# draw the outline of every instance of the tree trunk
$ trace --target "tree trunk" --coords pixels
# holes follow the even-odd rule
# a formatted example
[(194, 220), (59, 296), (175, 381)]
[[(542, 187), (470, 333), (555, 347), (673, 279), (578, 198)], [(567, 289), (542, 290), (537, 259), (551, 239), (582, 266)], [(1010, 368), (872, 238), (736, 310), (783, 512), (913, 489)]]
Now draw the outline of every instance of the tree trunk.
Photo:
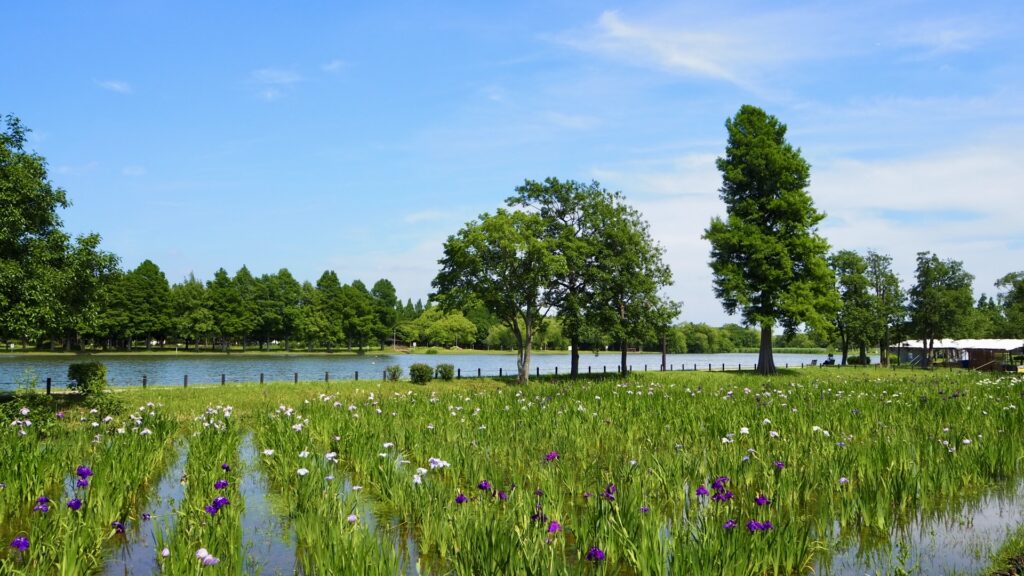
[(859, 350), (860, 362), (861, 365), (867, 365), (867, 355), (866, 344), (862, 341), (859, 346)]
[(525, 385), (528, 383), (531, 356), (532, 336), (528, 323), (526, 331), (522, 338), (522, 345), (517, 357), (518, 379), (517, 377), (518, 384)]
[(761, 329), (761, 334), (757, 372), (762, 375), (774, 375), (776, 372), (772, 350), (772, 327), (766, 324), (762, 324)]
[(667, 367), (667, 346), (666, 337), (663, 333), (661, 340), (661, 362), (660, 371), (666, 371)]
[(627, 365), (627, 342), (624, 338), (620, 343), (620, 374), (624, 376), (628, 374)]
[(883, 366), (889, 366), (888, 351), (888, 347), (887, 336), (882, 336), (879, 341), (880, 363)]
[(578, 336), (573, 336), (571, 340), (571, 367), (570, 374), (573, 378), (578, 377), (579, 371), (579, 361), (580, 357), (579, 352), (579, 343)]

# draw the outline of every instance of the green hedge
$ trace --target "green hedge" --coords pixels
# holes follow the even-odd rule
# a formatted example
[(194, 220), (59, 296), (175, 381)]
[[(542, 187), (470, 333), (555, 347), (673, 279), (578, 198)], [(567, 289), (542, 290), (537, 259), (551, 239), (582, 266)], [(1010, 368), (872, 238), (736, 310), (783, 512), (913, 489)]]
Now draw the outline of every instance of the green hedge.
[(431, 381), (433, 376), (434, 370), (431, 366), (421, 363), (411, 364), (409, 370), (410, 380), (416, 384), (425, 384)]
[(67, 376), (69, 380), (69, 387), (87, 395), (98, 393), (104, 391), (107, 385), (107, 372), (106, 368), (102, 363), (93, 361), (94, 362), (87, 362), (70, 364), (68, 368)]
[(454, 379), (455, 373), (455, 368), (453, 364), (444, 363), (446, 364), (439, 364), (435, 370), (435, 377), (440, 380), (445, 381), (450, 381)]

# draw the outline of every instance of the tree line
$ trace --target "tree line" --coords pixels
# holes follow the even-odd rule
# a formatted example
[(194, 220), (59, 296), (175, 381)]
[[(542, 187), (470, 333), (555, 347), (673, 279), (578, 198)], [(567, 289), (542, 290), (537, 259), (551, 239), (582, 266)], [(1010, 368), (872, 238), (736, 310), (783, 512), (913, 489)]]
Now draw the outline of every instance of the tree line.
[(760, 372), (774, 373), (773, 345), (837, 347), (845, 364), (854, 349), (862, 362), (869, 348), (881, 349), (884, 362), (889, 344), (901, 338), (986, 337), (1024, 338), (1024, 272), (1009, 273), (996, 283), (997, 294), (973, 301), (972, 277), (958, 260), (943, 260), (928, 251), (918, 254), (914, 285), (903, 288), (888, 255), (832, 249), (816, 228), (825, 217), (808, 194), (810, 167), (786, 138), (786, 125), (757, 107), (744, 105), (726, 124), (726, 153), (717, 160), (726, 215), (714, 218), (702, 236), (710, 243), (714, 291), (727, 313), (740, 315), (740, 323), (717, 328), (691, 323), (674, 324), (682, 305), (661, 294), (674, 278), (646, 222), (620, 192), (609, 192), (598, 183), (567, 180), (524, 181), (495, 213), (484, 213), (447, 238), (428, 302), (401, 302), (391, 281), (382, 278), (369, 288), (358, 279), (343, 285), (335, 271), (325, 271), (316, 282), (300, 282), (286, 269), (256, 277), (244, 266), (232, 275), (220, 268), (208, 282), (191, 276), (172, 286), (157, 265), (148, 260), (132, 270), (120, 270), (118, 257), (101, 249), (96, 233), (72, 238), (64, 232), (57, 210), (70, 206), (65, 191), (50, 184), (44, 158), (24, 148), (27, 129), (13, 116), (5, 117), (0, 146), (0, 339), (41, 347), (126, 349), (170, 343), (228, 351), (232, 346), (313, 350), (364, 349), (398, 343), (467, 348), (516, 349), (520, 382), (528, 380), (531, 351), (538, 349), (570, 350), (572, 374), (578, 374), (580, 350), (616, 349), (625, 368), (629, 351), (718, 352), (757, 347)]

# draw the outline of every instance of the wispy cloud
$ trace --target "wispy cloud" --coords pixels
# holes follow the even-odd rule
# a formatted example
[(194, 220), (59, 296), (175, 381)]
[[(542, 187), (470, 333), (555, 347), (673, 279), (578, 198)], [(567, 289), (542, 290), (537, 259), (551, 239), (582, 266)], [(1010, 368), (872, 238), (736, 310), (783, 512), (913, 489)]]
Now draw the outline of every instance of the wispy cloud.
[(333, 73), (338, 72), (347, 66), (347, 63), (343, 60), (339, 59), (335, 59), (321, 66), (321, 68), (324, 72)]
[(434, 210), (425, 210), (408, 214), (403, 217), (403, 221), (408, 224), (413, 224), (423, 222), (428, 222), (442, 220), (448, 216), (445, 212)]
[(262, 68), (252, 72), (250, 76), (251, 81), (259, 87), (257, 91), (258, 96), (267, 101), (274, 101), (279, 99), (284, 96), (288, 89), (293, 85), (303, 81), (303, 77), (296, 72), (288, 69), (272, 68)]
[(291, 70), (272, 68), (265, 68), (252, 71), (252, 78), (256, 83), (271, 85), (290, 85), (301, 81), (302, 77), (297, 73)]
[(124, 94), (129, 94), (133, 93), (133, 87), (127, 82), (119, 80), (104, 80), (95, 82), (100, 87), (109, 91)]
[(894, 40), (896, 44), (924, 50), (922, 56), (933, 56), (957, 52), (969, 51), (997, 33), (998, 27), (965, 18), (949, 18), (938, 20), (929, 20), (911, 23), (897, 28), (894, 33)]

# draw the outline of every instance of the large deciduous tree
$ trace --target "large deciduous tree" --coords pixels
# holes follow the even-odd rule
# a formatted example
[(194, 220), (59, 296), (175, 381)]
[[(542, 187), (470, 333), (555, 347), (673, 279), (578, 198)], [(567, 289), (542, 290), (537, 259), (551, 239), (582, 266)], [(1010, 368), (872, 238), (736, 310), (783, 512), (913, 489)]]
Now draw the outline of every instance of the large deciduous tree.
[(917, 253), (916, 282), (909, 292), (909, 304), (910, 330), (921, 338), (926, 349), (926, 359), (932, 359), (935, 339), (961, 336), (966, 325), (972, 314), (974, 304), (972, 286), (974, 276), (965, 271), (961, 262), (954, 260), (941, 260), (935, 255), (927, 251)]
[(458, 308), (476, 299), (484, 304), (514, 335), (517, 351), (518, 383), (528, 383), (533, 339), (551, 308), (548, 297), (555, 277), (566, 272), (565, 257), (555, 251), (545, 232), (546, 221), (539, 215), (500, 209), (494, 214), (483, 214), (477, 219), (468, 223), (457, 233), (449, 237), (444, 245), (444, 254), (439, 262), (441, 269), (431, 284), (436, 291), (432, 296), (446, 309)]
[(851, 345), (857, 345), (861, 350), (861, 362), (865, 361), (865, 349), (868, 342), (873, 339), (876, 326), (875, 315), (869, 291), (869, 280), (867, 276), (867, 263), (863, 257), (851, 250), (842, 250), (830, 256), (829, 262), (836, 277), (836, 286), (840, 296), (841, 304), (836, 313), (834, 324), (840, 340), (841, 364), (846, 365)]
[(865, 258), (867, 266), (866, 273), (869, 288), (872, 298), (873, 319), (876, 323), (875, 330), (875, 337), (878, 343), (881, 365), (888, 365), (888, 351), (893, 331), (899, 329), (902, 325), (906, 316), (906, 292), (901, 288), (899, 277), (892, 270), (892, 260), (890, 256), (879, 254), (870, 250)]
[(744, 324), (760, 327), (761, 335), (758, 370), (762, 375), (775, 373), (772, 351), (772, 331), (777, 324), (792, 332), (801, 324), (824, 326), (839, 304), (832, 274), (826, 260), (830, 245), (816, 231), (825, 215), (816, 209), (807, 190), (811, 169), (798, 150), (786, 141), (786, 125), (755, 106), (745, 105), (726, 124), (728, 140), (724, 156), (716, 162), (723, 179), (719, 192), (727, 211), (725, 219), (714, 217), (703, 238), (710, 240), (714, 290), (728, 314), (741, 313)]
[(28, 131), (15, 116), (2, 117), (0, 132), (0, 269), (0, 338), (15, 338), (23, 340), (39, 340), (48, 335), (52, 340), (63, 339), (68, 343), (84, 330), (95, 329), (97, 317), (92, 298), (116, 267), (116, 257), (99, 250), (99, 237), (93, 234), (79, 237), (73, 242), (63, 230), (58, 211), (69, 206), (65, 191), (49, 182), (45, 159), (40, 155), (24, 150)]
[(671, 283), (671, 271), (661, 260), (662, 250), (650, 237), (647, 226), (637, 211), (628, 206), (620, 193), (607, 191), (596, 182), (585, 183), (548, 177), (542, 182), (527, 180), (506, 202), (511, 206), (521, 206), (541, 216), (545, 223), (545, 234), (555, 253), (565, 259), (566, 273), (555, 276), (548, 292), (548, 301), (557, 309), (563, 335), (568, 338), (571, 349), (571, 375), (578, 376), (580, 344), (587, 329), (596, 326), (619, 341), (622, 356), (621, 365), (625, 371), (628, 342), (647, 338), (652, 331), (664, 331), (679, 309), (675, 305), (660, 298), (657, 291)]
[(1002, 309), (1003, 323), (1000, 335), (1009, 338), (1024, 338), (1024, 271), (1006, 274), (996, 282), (995, 286), (1000, 290), (997, 300)]

